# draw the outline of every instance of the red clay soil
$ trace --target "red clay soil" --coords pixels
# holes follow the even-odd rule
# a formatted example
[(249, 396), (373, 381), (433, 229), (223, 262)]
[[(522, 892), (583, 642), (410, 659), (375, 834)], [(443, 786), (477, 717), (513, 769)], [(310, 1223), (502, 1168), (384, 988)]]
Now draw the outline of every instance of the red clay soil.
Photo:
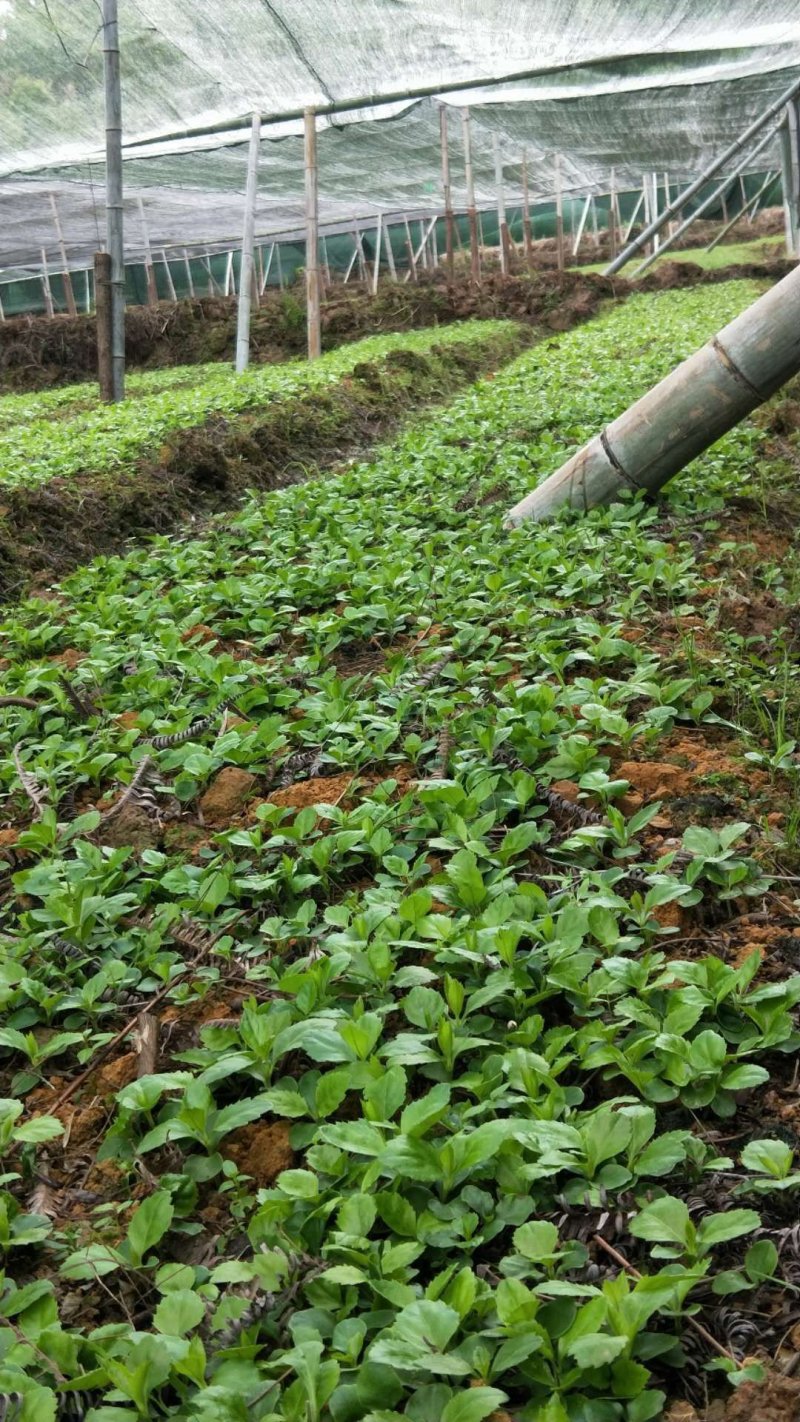
[[(738, 1387), (725, 1399), (716, 1400), (699, 1412), (687, 1402), (675, 1402), (665, 1415), (665, 1422), (800, 1422), (800, 1379), (771, 1372), (761, 1384), (747, 1382)], [(800, 1346), (800, 1338), (795, 1346)]]

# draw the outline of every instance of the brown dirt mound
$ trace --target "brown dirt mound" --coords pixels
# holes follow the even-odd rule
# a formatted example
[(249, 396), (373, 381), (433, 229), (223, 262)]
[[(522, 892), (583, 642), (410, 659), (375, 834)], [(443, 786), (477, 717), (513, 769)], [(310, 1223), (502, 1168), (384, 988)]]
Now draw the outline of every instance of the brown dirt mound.
[(0, 601), (10, 601), (28, 590), (42, 592), (52, 581), (100, 553), (118, 552), (131, 538), (171, 530), (188, 518), (234, 506), (248, 489), (275, 489), (306, 479), (309, 468), (330, 469), (352, 453), (362, 453), (395, 429), (411, 409), (452, 395), (483, 370), (491, 370), (520, 352), (531, 338), (521, 326), (476, 343), (432, 346), (423, 356), (416, 353), (413, 372), (395, 360), (376, 363), (381, 378), (378, 389), (352, 377), (342, 379), (332, 387), (271, 405), (255, 417), (243, 417), (230, 425), (218, 418), (200, 429), (178, 432), (161, 450), (158, 462), (144, 463), (126, 475), (93, 473), (55, 480), (34, 489), (16, 488), (4, 494), (0, 525)]

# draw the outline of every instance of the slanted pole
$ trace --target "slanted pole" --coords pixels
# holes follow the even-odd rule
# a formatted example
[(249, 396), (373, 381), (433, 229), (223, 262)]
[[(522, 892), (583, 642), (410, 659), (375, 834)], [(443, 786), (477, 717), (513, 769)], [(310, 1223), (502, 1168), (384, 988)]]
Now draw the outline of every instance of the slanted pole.
[(144, 255), (144, 261), (148, 298), (148, 304), (152, 306), (158, 304), (158, 294), (153, 260), (144, 206), (142, 198), (138, 196), (137, 201), (142, 232)]
[(446, 106), (440, 105), (440, 133), (442, 182), (446, 235), (446, 272), (448, 282), (452, 282), (454, 275), (454, 220), (450, 176), (448, 133), (448, 116)]
[(235, 282), (233, 270), (233, 253), (231, 249), (227, 255), (223, 294), (227, 298), (232, 292), (235, 296)]
[(724, 238), (748, 213), (754, 213), (762, 197), (774, 182), (776, 177), (775, 172), (770, 172), (754, 197), (748, 200), (721, 230), (707, 246), (705, 250), (709, 252), (715, 249)]
[(3, 304), (1, 295), (0, 297), (0, 323), (5, 322), (5, 316)]
[(284, 291), (285, 286), (280, 246), (279, 240), (275, 245), (275, 259), (280, 291)]
[(41, 252), (41, 264), (42, 270), (41, 277), (46, 313), (51, 318), (54, 314), (54, 305), (49, 278), (46, 250), (42, 247)]
[(106, 252), (96, 252), (94, 258), (96, 333), (99, 384), (101, 400), (108, 402), (113, 401), (112, 329), (111, 324), (111, 256)]
[(559, 271), (563, 271), (565, 266), (564, 237), (563, 202), (561, 160), (561, 153), (555, 153), (555, 186), (556, 220), (557, 264)]
[(522, 196), (523, 200), (522, 207), (523, 235), (525, 258), (529, 267), (533, 266), (532, 234), (530, 210), (527, 156), (527, 151), (523, 150), (522, 159)]
[[(669, 249), (697, 219), (727, 191), (743, 169), (750, 165), (761, 150), (774, 140), (776, 129), (770, 129), (747, 155), (741, 157), (734, 171), (726, 177), (689, 217), (684, 220), (662, 244), (660, 249), (661, 253)], [(650, 267), (655, 259), (656, 254), (652, 254), (636, 268), (633, 274), (634, 279)]]
[(573, 257), (577, 257), (586, 222), (592, 201), (591, 194), (586, 197), (577, 229), (572, 248), (572, 253)]
[(263, 268), (261, 276), (260, 290), (259, 295), (262, 296), (265, 292), (269, 277), (272, 264), (276, 249), (276, 244), (274, 241), (270, 247), (266, 263)]
[(111, 258), (111, 337), (113, 380), (112, 385), (112, 400), (117, 401), (124, 399), (125, 363), (125, 282), (123, 228), (122, 133), (119, 38), (117, 0), (102, 0), (103, 57), (105, 104), (107, 248)]
[[(87, 268), (84, 272), (84, 310), (87, 315), (91, 313), (91, 294), (89, 270)], [(2, 319), (2, 309), (0, 303), (0, 319)]]
[(189, 295), (191, 299), (195, 299), (195, 289), (191, 270), (191, 266), (188, 254), (188, 250), (184, 247), (183, 252), (183, 258)]
[(177, 304), (178, 299), (169, 263), (165, 249), (162, 249), (161, 254), (163, 264), (168, 288), (172, 302)]
[[(652, 191), (651, 204), (651, 220), (657, 219), (659, 213), (658, 192), (658, 177), (656, 171), (651, 174)], [(658, 231), (655, 231), (652, 240), (652, 249), (654, 255), (660, 250), (660, 239)]]
[(609, 228), (609, 249), (612, 260), (617, 254), (617, 222), (618, 218), (616, 176), (615, 168), (612, 167), (610, 177), (609, 210), (608, 224)]
[(629, 239), (634, 226), (635, 226), (639, 213), (645, 201), (645, 194), (643, 189), (639, 197), (627, 228), (623, 238), (623, 242), (627, 243)]
[(468, 107), (462, 110), (462, 125), (464, 152), (467, 209), (470, 237), (471, 267), (471, 277), (473, 281), (480, 281), (481, 271), (480, 248), (478, 222), (475, 198), (474, 177), (472, 157), (470, 116)]
[(322, 270), (322, 280), (324, 287), (330, 287), (332, 283), (331, 267), (329, 261), (326, 238), (323, 234), (320, 238), (323, 259)]
[(396, 283), (398, 279), (391, 236), (391, 229), (387, 222), (386, 227), (385, 246), (387, 261), (392, 281)]
[(257, 177), (261, 127), (261, 114), (255, 111), (252, 115), (248, 157), (239, 292), (238, 296), (235, 368), (237, 373), (243, 372), (249, 364), (250, 346), (250, 326), (252, 295), (255, 217), (257, 197)]
[(496, 132), (493, 136), (493, 146), (497, 208), (500, 264), (502, 273), (507, 276), (509, 270), (509, 238), (505, 202), (502, 156), (500, 150), (499, 136)]
[(418, 278), (417, 275), (416, 262), (410, 226), (408, 218), (404, 216), (404, 224), (406, 236), (406, 246), (409, 263), (409, 268), (405, 278), (406, 283), (410, 279), (417, 283)]
[(373, 297), (377, 295), (379, 282), (383, 228), (383, 216), (380, 212), (377, 217), (376, 228), (376, 245), (375, 258), (373, 267), (372, 284), (371, 290)]
[[(668, 203), (656, 221), (659, 230), (713, 177), (732, 159), (736, 157), (747, 145), (800, 91), (800, 78), (797, 78), (782, 95), (766, 108), (748, 128), (714, 160), (672, 202)], [(605, 270), (604, 275), (612, 275), (624, 265), (654, 235), (647, 227)]]
[(506, 524), (515, 525), (528, 518), (543, 519), (565, 506), (585, 510), (634, 492), (654, 493), (693, 459), (772, 395), (800, 369), (800, 265), (699, 350), (695, 352), (509, 512)]
[(61, 226), (58, 207), (55, 195), (50, 193), (50, 201), (61, 259), (61, 274), (67, 309), (69, 316), (78, 316), (71, 275), (69, 271), (66, 249)]

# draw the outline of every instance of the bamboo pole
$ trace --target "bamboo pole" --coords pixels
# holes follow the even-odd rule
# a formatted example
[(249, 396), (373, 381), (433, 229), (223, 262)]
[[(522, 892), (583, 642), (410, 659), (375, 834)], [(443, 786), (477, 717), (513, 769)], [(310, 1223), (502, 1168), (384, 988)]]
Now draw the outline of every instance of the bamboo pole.
[(191, 299), (195, 299), (195, 291), (190, 262), (187, 248), (183, 248), (183, 258), (189, 294)]
[(322, 282), (324, 287), (330, 287), (332, 283), (331, 267), (329, 261), (326, 238), (323, 234), (320, 239), (323, 257), (322, 274)]
[[(761, 150), (775, 138), (776, 129), (767, 132), (747, 155), (741, 157), (736, 167), (695, 210), (662, 244), (660, 249), (662, 253), (669, 249), (702, 214), (717, 201), (723, 192), (727, 191), (738, 175), (744, 168), (750, 165)], [(635, 269), (633, 276), (637, 277), (651, 266), (656, 256), (651, 255)]]
[(346, 269), (343, 279), (343, 284), (347, 284), (357, 260), (359, 251), (355, 232), (353, 235), (353, 252), (349, 263)]
[(4, 309), (2, 300), (2, 296), (0, 294), (0, 323), (4, 323), (6, 318), (5, 317)]
[[(658, 195), (658, 181), (657, 172), (651, 173), (652, 193), (651, 208), (652, 220), (657, 219), (659, 214)], [(659, 231), (654, 231), (652, 241), (652, 249), (654, 254), (657, 253), (660, 247), (660, 242)]]
[(655, 493), (692, 459), (772, 395), (800, 369), (800, 265), (626, 411), (509, 512), (506, 525), (515, 525), (528, 518), (544, 519), (563, 506), (586, 510), (630, 492)]
[(557, 265), (559, 271), (563, 271), (565, 264), (564, 240), (563, 203), (561, 161), (561, 153), (555, 153), (555, 185), (556, 219)]
[(763, 195), (774, 182), (776, 177), (775, 173), (769, 172), (765, 181), (759, 189), (754, 198), (750, 199), (721, 230), (707, 246), (705, 250), (710, 253), (723, 239), (746, 215), (752, 209), (754, 211)]
[(308, 358), (313, 359), (321, 355), (321, 330), (320, 289), (318, 265), (318, 194), (316, 140), (316, 115), (313, 108), (306, 108), (304, 118), (305, 195), (306, 209), (306, 279)]
[(275, 253), (276, 267), (278, 275), (279, 287), (282, 292), (285, 286), (281, 255), (280, 242), (276, 242), (275, 247)]
[(58, 207), (55, 195), (52, 192), (49, 196), (61, 259), (61, 275), (67, 309), (69, 316), (78, 316), (71, 275), (69, 271), (66, 249), (62, 231)]
[(443, 104), (440, 108), (440, 133), (442, 184), (446, 230), (446, 270), (448, 282), (452, 282), (454, 275), (454, 219), (451, 188), (448, 137), (448, 116), (446, 108)]
[(142, 232), (143, 246), (145, 257), (144, 261), (149, 305), (153, 306), (158, 303), (158, 293), (149, 235), (144, 206), (142, 198), (138, 195), (137, 202)]
[(481, 268), (478, 223), (475, 198), (474, 177), (472, 157), (470, 113), (466, 106), (462, 112), (462, 127), (464, 151), (467, 209), (470, 237), (471, 267), (471, 277), (473, 281), (480, 282)]
[(253, 285), (254, 291), (254, 295), (253, 299), (260, 305), (260, 300), (264, 285), (264, 266), (262, 249), (260, 245), (256, 248), (255, 259), (256, 264), (254, 272), (254, 280)]
[(53, 317), (54, 313), (54, 303), (50, 283), (46, 252), (43, 247), (41, 250), (41, 259), (42, 273), (41, 278), (47, 317)]
[[(665, 208), (658, 220), (659, 229), (698, 192), (710, 178), (716, 175), (730, 159), (734, 158), (791, 101), (800, 90), (800, 78), (793, 81), (789, 88), (762, 112), (735, 141), (731, 144), (710, 164), (670, 203)], [(615, 264), (606, 268), (603, 275), (612, 275), (624, 265), (644, 244), (652, 234), (646, 230), (615, 259)]]
[[(89, 315), (91, 312), (91, 296), (90, 277), (88, 267), (84, 272), (84, 306), (85, 314)], [(0, 319), (2, 319), (1, 312)]]
[(380, 212), (377, 217), (376, 230), (376, 247), (371, 289), (373, 297), (377, 295), (379, 281), (383, 227), (383, 216)]
[(178, 300), (176, 291), (171, 271), (165, 250), (163, 248), (161, 254), (170, 297), (173, 303), (177, 304)]
[(398, 279), (391, 236), (391, 229), (387, 222), (386, 229), (385, 247), (387, 260), (392, 281), (396, 283)]
[(527, 156), (527, 151), (523, 149), (522, 160), (522, 207), (523, 237), (525, 258), (529, 267), (533, 266), (532, 232), (530, 210), (529, 190)]
[(103, 61), (105, 108), (107, 245), (111, 260), (111, 339), (113, 382), (113, 401), (124, 399), (125, 362), (125, 282), (123, 226), (122, 127), (118, 17), (117, 0), (102, 0)]
[(592, 224), (593, 242), (596, 249), (599, 245), (599, 233), (597, 209), (596, 203), (594, 195), (592, 195), (590, 205), (590, 213)]
[(764, 191), (755, 198), (747, 219), (749, 224), (753, 223), (757, 214), (758, 210), (761, 205), (761, 199), (766, 196), (770, 189), (780, 178), (780, 172), (777, 170), (772, 172), (768, 176), (768, 180), (764, 187)]
[(96, 338), (100, 395), (103, 401), (112, 402), (114, 397), (113, 380), (111, 306), (111, 256), (105, 252), (96, 252), (94, 258), (96, 331)]
[(261, 115), (256, 110), (252, 115), (247, 168), (245, 203), (237, 316), (237, 326), (235, 368), (237, 373), (241, 373), (248, 367), (250, 355), (250, 327), (252, 294), (255, 217), (257, 198), (258, 168), (261, 128)]
[(503, 175), (503, 166), (498, 133), (493, 133), (493, 147), (498, 223), (499, 251), (501, 271), (504, 275), (508, 275), (509, 269), (509, 249)]
[(223, 292), (223, 296), (228, 297), (231, 293), (231, 288), (233, 288), (233, 294), (235, 294), (235, 282), (233, 278), (233, 252), (229, 251), (227, 256)]

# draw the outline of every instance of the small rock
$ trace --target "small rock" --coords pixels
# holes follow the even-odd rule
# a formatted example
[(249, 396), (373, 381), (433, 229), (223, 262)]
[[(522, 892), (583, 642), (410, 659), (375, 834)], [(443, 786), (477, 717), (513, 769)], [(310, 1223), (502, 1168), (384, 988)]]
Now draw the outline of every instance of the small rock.
[(213, 828), (225, 828), (242, 811), (256, 784), (256, 776), (238, 767), (229, 766), (221, 770), (200, 800), (200, 807), (205, 824)]

